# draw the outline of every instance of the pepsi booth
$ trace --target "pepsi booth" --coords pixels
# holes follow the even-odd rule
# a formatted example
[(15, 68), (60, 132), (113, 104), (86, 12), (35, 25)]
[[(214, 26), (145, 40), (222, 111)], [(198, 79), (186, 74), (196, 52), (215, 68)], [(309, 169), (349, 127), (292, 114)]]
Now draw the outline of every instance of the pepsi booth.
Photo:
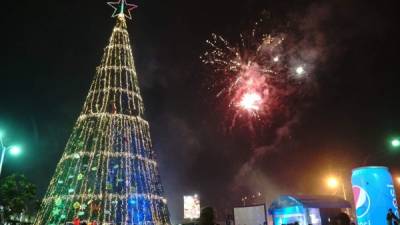
[(274, 225), (292, 224), (296, 222), (300, 225), (328, 225), (333, 219), (335, 217), (346, 209), (351, 208), (351, 204), (345, 200), (335, 196), (317, 196), (295, 195), (284, 195), (272, 202), (268, 211), (269, 216), (272, 217), (272, 221)]

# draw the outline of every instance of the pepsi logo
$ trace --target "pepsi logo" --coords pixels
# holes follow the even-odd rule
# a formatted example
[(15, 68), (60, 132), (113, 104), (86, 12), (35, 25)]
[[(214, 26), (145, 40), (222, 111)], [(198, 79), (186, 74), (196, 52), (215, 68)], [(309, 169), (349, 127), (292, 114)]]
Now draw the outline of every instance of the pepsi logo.
[(352, 189), (353, 189), (354, 199), (357, 217), (360, 218), (361, 218), (368, 214), (371, 204), (370, 198), (368, 194), (364, 189), (359, 186), (353, 186)]

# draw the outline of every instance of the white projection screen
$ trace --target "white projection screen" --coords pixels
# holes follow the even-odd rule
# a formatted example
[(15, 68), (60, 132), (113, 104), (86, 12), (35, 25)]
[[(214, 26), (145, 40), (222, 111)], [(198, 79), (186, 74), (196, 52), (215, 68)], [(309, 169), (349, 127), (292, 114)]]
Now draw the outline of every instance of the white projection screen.
[(256, 206), (242, 207), (234, 208), (234, 213), (235, 225), (262, 225), (266, 224), (266, 212), (265, 205), (258, 205)]
[(200, 200), (198, 196), (196, 195), (192, 195), (194, 196), (184, 196), (184, 218), (187, 219), (196, 219), (200, 217)]

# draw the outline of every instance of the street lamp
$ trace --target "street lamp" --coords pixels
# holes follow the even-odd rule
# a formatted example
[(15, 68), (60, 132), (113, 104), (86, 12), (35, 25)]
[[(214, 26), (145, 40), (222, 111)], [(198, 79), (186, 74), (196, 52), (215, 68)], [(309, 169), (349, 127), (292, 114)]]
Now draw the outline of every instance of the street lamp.
[(400, 186), (400, 177), (399, 175), (396, 179), (396, 181)]
[(337, 178), (333, 177), (329, 177), (327, 180), (327, 186), (332, 189), (336, 189), (339, 183)]
[(250, 204), (254, 204), (254, 203), (259, 201), (262, 200), (262, 195), (264, 195), (260, 192), (259, 192), (252, 194), (250, 192), (249, 197), (247, 196), (242, 196), (241, 200), (243, 204), (243, 207), (247, 206), (246, 205), (246, 201), (250, 202)]
[(399, 138), (395, 138), (391, 140), (391, 144), (393, 148), (397, 148), (400, 147), (400, 139)]
[(247, 206), (246, 205), (246, 200), (248, 199), (247, 196), (244, 196), (244, 198), (243, 196), (241, 200), (243, 204), (243, 207)]
[[(335, 189), (336, 191), (335, 196), (337, 192), (337, 188), (339, 187), (339, 184), (341, 187), (344, 200), (348, 201), (347, 200), (347, 196), (345, 188), (345, 185), (343, 181), (333, 176), (329, 177), (328, 178), (326, 181), (327, 185), (330, 189)], [(346, 209), (348, 215), (350, 215), (350, 210), (348, 209)]]
[(4, 133), (0, 131), (0, 148), (1, 152), (0, 165), (0, 177), (1, 175), (2, 169), (6, 153), (8, 152), (12, 155), (14, 156), (18, 156), (22, 151), (20, 147), (18, 146), (5, 146), (3, 142)]
[(21, 148), (18, 146), (11, 146), (9, 149), (11, 155), (16, 156), (20, 155), (21, 153)]
[(339, 186), (340, 185), (341, 187), (344, 199), (345, 200), (347, 200), (347, 195), (345, 189), (344, 182), (343, 182), (337, 178), (332, 176), (330, 177), (326, 180), (327, 186), (331, 189), (335, 189), (336, 191)]

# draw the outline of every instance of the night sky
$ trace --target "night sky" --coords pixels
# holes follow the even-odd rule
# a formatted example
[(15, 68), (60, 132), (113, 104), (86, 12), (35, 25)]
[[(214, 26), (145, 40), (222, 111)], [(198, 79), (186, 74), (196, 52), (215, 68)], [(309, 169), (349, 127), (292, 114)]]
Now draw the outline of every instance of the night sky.
[[(328, 174), (340, 174), (349, 181), (352, 168), (365, 165), (386, 165), (395, 173), (400, 173), (399, 154), (388, 146), (388, 137), (400, 133), (400, 82), (398, 9), (393, 1), (337, 0), (321, 1), (299, 0), (294, 1), (270, 0), (215, 0), (193, 1), (173, 0), (167, 1), (131, 0), (140, 7), (133, 14), (134, 20), (128, 23), (139, 78), (146, 109), (146, 117), (150, 123), (154, 147), (158, 154), (163, 183), (169, 202), (169, 207), (174, 221), (182, 217), (182, 195), (199, 193), (203, 205), (213, 205), (222, 212), (239, 203), (242, 196), (261, 191), (268, 201), (282, 193), (330, 194), (323, 182)], [(69, 1), (10, 1), (2, 2), (1, 25), (2, 43), (0, 89), (0, 127), (7, 132), (7, 143), (22, 143), (25, 153), (19, 158), (7, 157), (3, 176), (15, 172), (26, 174), (38, 187), (39, 196), (43, 195), (64, 149), (67, 140), (81, 109), (92, 79), (115, 22), (110, 16), (114, 11), (101, 0)], [(214, 74), (198, 58), (206, 49), (205, 41), (215, 32), (233, 40), (244, 30), (249, 29), (256, 20), (266, 14), (270, 15), (275, 30), (284, 27), (286, 33), (306, 38), (317, 37), (318, 43), (307, 43), (318, 51), (319, 57), (313, 65), (312, 77), (316, 88), (303, 105), (294, 113), (295, 117), (282, 121), (265, 121), (265, 127), (252, 131), (241, 125), (227, 132), (224, 111), (209, 87)]]

